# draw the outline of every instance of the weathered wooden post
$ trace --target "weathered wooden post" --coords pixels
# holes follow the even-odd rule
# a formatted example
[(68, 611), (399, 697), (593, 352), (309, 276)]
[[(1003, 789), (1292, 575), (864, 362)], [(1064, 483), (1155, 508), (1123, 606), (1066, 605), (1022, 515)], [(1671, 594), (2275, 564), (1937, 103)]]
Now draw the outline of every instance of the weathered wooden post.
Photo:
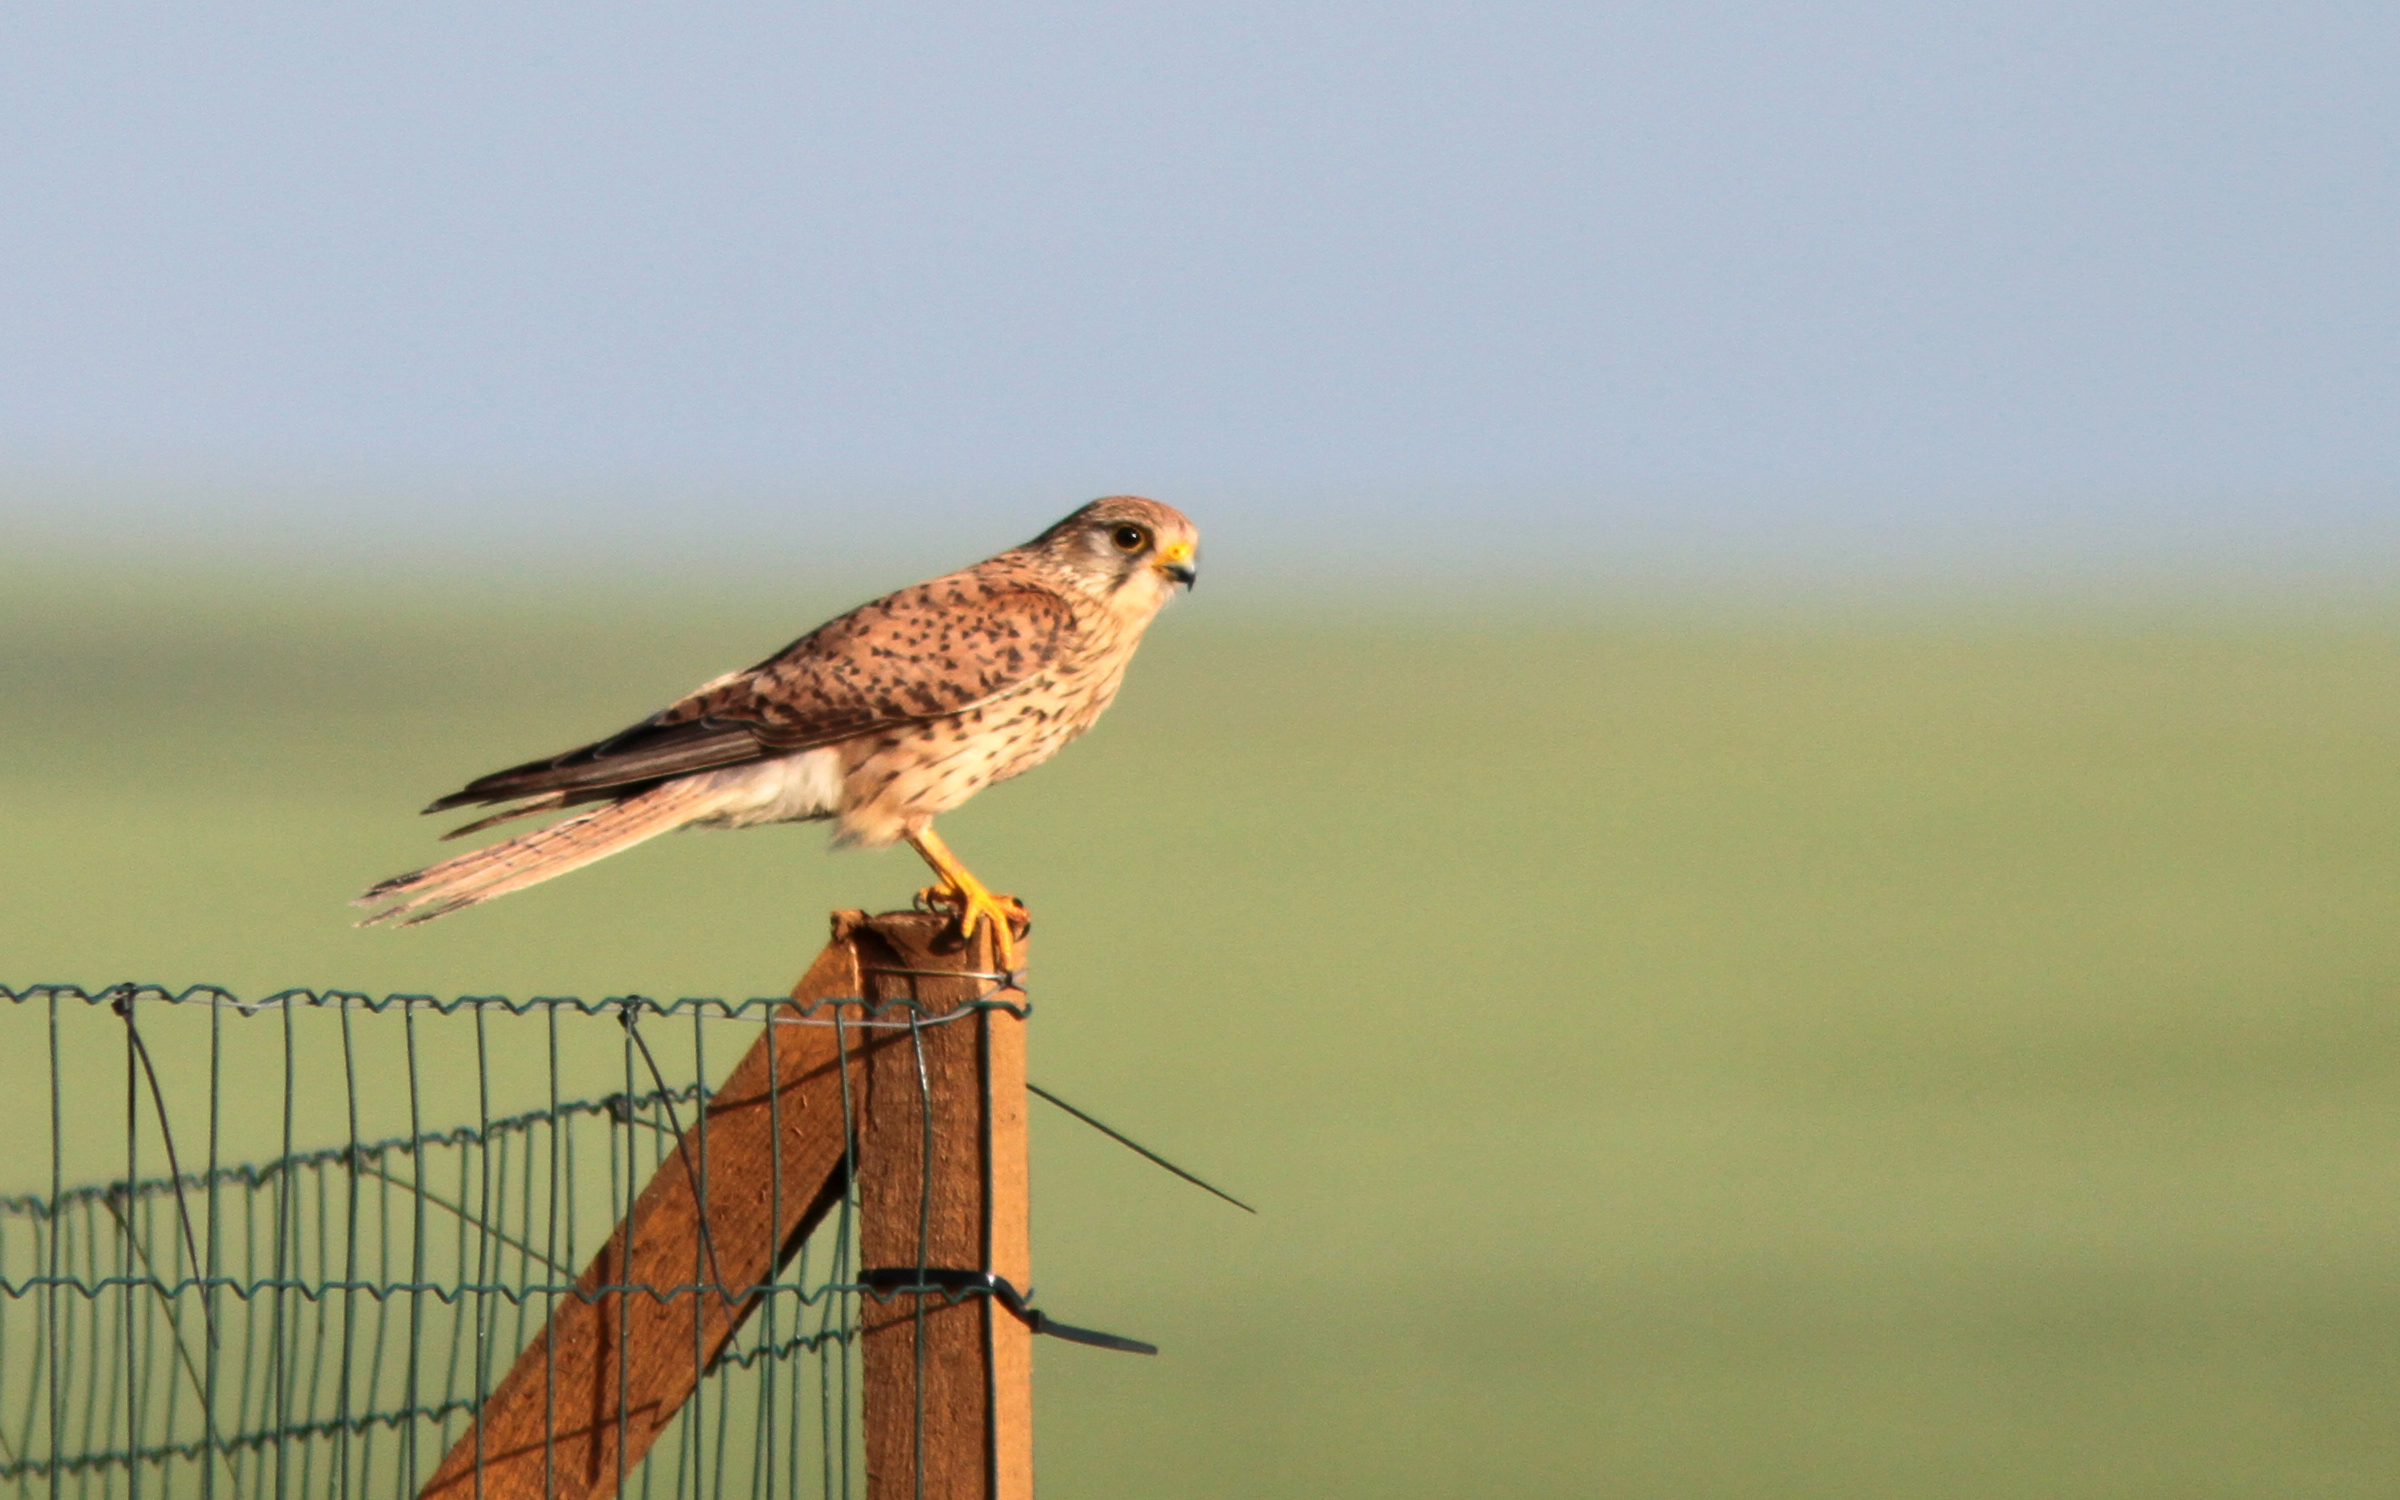
[(988, 938), (978, 941), (973, 974), (955, 974), (929, 943), (939, 928), (884, 923), (874, 935), (893, 947), (894, 964), (864, 969), (868, 996), (887, 1018), (956, 1016), (902, 1032), (906, 1045), (879, 1045), (871, 1053), (858, 1156), (862, 1255), (870, 1275), (890, 1285), (936, 1286), (938, 1291), (899, 1291), (862, 1309), (869, 1500), (1031, 1500), (1031, 1329), (988, 1291), (976, 1295), (960, 1272), (990, 1272), (1021, 1293), (1030, 1280), (1024, 1024), (1021, 1009), (958, 1008), (990, 992)]

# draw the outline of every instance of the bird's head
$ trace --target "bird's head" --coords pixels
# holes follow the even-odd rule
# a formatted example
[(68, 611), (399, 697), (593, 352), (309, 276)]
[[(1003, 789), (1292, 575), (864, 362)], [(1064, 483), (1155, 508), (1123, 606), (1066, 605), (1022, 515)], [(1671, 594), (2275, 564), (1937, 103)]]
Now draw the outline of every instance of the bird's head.
[(1180, 511), (1158, 502), (1136, 496), (1114, 496), (1088, 503), (1044, 532), (1029, 547), (1065, 572), (1082, 590), (1105, 601), (1115, 611), (1146, 615), (1162, 605), (1178, 585), (1188, 589), (1197, 582), (1199, 536), (1196, 528)]

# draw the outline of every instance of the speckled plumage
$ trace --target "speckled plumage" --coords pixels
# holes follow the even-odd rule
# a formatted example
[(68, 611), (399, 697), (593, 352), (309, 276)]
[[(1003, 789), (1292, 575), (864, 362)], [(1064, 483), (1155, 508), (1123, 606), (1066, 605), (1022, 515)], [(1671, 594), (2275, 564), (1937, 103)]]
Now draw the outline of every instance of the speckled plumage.
[(989, 784), (1028, 771), (1092, 725), (1112, 700), (1145, 628), (1178, 584), (1191, 582), (1198, 534), (1177, 510), (1139, 497), (1113, 497), (1086, 505), (1032, 541), (964, 570), (904, 589), (834, 619), (758, 665), (714, 680), (653, 716), (607, 739), (481, 778), (427, 809), (517, 804), (457, 831), (463, 834), (520, 816), (599, 802), (598, 808), (373, 887), (359, 903), (396, 902), (367, 920), (423, 921), (540, 881), (671, 829), (833, 818), (838, 843), (878, 846), (927, 834), (931, 820)]

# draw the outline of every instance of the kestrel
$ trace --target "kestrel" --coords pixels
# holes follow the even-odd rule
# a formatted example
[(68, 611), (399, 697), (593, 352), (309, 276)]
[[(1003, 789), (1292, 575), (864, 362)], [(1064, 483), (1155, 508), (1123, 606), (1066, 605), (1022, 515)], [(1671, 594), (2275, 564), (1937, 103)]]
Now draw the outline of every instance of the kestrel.
[(399, 918), (409, 926), (536, 884), (671, 830), (834, 819), (836, 846), (882, 847), (906, 838), (938, 877), (921, 899), (954, 910), (964, 939), (988, 924), (1007, 964), (1023, 905), (988, 890), (935, 835), (931, 822), (987, 785), (1030, 770), (1091, 726), (1112, 700), (1145, 629), (1176, 588), (1196, 582), (1198, 531), (1173, 507), (1125, 495), (1087, 504), (1027, 543), (964, 570), (891, 594), (834, 619), (756, 666), (718, 678), (635, 726), (581, 748), (488, 775), (431, 804), (427, 813), (471, 805), (517, 804), (451, 832), (456, 838), (515, 818), (598, 802), (600, 807), (371, 887), (355, 904), (394, 903), (359, 925)]

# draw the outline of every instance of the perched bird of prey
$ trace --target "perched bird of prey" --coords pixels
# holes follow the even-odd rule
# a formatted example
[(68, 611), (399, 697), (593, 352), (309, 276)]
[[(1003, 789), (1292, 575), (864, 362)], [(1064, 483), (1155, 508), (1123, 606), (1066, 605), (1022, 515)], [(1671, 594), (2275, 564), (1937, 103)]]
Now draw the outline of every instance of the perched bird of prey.
[(420, 923), (551, 878), (670, 830), (832, 819), (836, 845), (884, 846), (906, 838), (938, 877), (921, 898), (955, 913), (965, 939), (988, 923), (1007, 964), (1023, 905), (989, 890), (937, 838), (931, 822), (988, 784), (1028, 771), (1090, 727), (1112, 700), (1145, 629), (1176, 588), (1196, 582), (1198, 532), (1175, 508), (1125, 495), (1087, 504), (1027, 543), (959, 572), (902, 590), (837, 617), (756, 666), (718, 678), (640, 723), (593, 744), (482, 777), (425, 809), (516, 804), (451, 832), (453, 838), (519, 817), (595, 803), (596, 808), (371, 887), (355, 904), (394, 903), (363, 922)]

